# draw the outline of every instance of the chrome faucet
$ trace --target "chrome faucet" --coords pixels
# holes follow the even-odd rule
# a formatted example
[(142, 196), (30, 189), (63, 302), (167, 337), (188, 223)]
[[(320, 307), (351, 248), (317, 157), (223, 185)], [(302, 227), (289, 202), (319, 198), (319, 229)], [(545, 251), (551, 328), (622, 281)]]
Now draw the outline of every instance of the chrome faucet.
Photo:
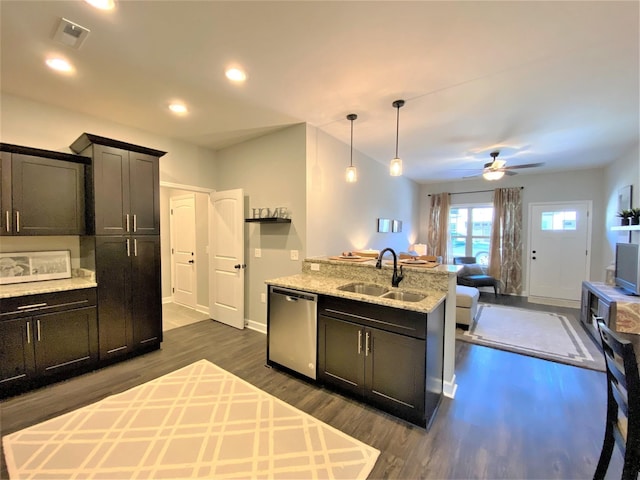
[(392, 286), (397, 288), (399, 284), (403, 279), (403, 273), (402, 266), (400, 266), (400, 272), (398, 275), (397, 262), (397, 256), (395, 251), (391, 248), (387, 247), (381, 251), (378, 257), (376, 264), (377, 269), (382, 269), (382, 259), (384, 255), (387, 251), (391, 252), (393, 256), (393, 267)]

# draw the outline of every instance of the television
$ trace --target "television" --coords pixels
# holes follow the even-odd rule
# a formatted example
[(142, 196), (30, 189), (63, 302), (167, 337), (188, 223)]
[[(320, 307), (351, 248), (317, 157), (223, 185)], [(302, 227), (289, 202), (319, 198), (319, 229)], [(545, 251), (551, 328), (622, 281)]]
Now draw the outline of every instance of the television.
[(617, 243), (615, 254), (615, 283), (625, 294), (632, 295), (640, 295), (640, 245), (631, 243)]

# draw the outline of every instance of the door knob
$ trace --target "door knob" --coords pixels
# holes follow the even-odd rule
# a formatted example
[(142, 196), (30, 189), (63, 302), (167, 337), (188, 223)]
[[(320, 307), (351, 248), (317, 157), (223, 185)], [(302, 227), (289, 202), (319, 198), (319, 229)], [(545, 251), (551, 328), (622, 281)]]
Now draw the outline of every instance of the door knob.
[(246, 268), (246, 264), (238, 264), (234, 265), (235, 270), (236, 269), (241, 269), (242, 267), (242, 269)]
[(195, 263), (194, 260), (189, 260), (188, 263), (193, 264)]

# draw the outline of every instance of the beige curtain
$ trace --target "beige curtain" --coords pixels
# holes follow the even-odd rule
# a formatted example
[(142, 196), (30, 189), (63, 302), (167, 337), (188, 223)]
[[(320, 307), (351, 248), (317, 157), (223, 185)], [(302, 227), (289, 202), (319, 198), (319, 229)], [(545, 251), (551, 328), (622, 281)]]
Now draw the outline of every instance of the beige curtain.
[(427, 246), (427, 254), (442, 257), (444, 262), (447, 262), (448, 227), (449, 209), (450, 202), (449, 199), (449, 193), (431, 194), (430, 211), (430, 215), (428, 231)]
[(522, 211), (521, 188), (500, 188), (494, 191), (494, 215), (491, 234), (491, 247), (488, 273), (501, 281), (501, 293), (509, 293), (520, 294), (522, 290)]

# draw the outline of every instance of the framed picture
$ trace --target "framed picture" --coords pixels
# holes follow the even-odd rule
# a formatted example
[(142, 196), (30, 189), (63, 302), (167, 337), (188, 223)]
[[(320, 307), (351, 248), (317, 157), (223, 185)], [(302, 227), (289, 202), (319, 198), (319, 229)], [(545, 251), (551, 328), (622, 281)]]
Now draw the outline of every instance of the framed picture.
[(71, 276), (70, 251), (64, 250), (62, 251), (22, 252), (4, 253), (0, 253), (0, 284), (7, 284), (70, 278)]
[(386, 233), (390, 232), (391, 226), (391, 219), (379, 218), (378, 219), (377, 231), (381, 233)]
[(398, 220), (393, 220), (392, 223), (392, 232), (396, 233), (401, 232), (402, 232), (402, 221)]
[[(618, 190), (618, 208), (617, 212), (624, 210), (628, 210), (632, 208), (632, 185), (627, 185)], [(622, 241), (630, 243), (632, 238), (630, 230), (629, 232), (619, 232), (618, 241)]]

